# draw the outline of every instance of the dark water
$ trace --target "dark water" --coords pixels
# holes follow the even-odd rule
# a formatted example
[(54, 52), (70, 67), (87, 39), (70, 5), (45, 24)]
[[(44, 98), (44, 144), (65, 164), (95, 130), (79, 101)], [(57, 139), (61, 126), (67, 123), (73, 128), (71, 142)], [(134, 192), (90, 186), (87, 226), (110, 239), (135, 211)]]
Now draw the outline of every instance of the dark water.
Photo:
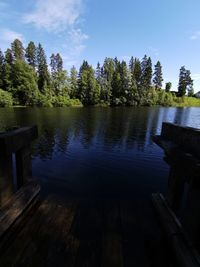
[(39, 129), (39, 138), (34, 144), (32, 149), (33, 155), (33, 175), (39, 180), (43, 187), (44, 193), (55, 192), (66, 195), (80, 196), (115, 197), (148, 196), (153, 192), (159, 191), (164, 192), (166, 188), (169, 168), (163, 159), (163, 151), (153, 143), (151, 139), (152, 135), (159, 134), (161, 129), (162, 122), (167, 121), (200, 128), (200, 108), (165, 108), (155, 107), (153, 108), (65, 108), (44, 109), (32, 108), (0, 109), (0, 131), (15, 124), (19, 126), (37, 124)]

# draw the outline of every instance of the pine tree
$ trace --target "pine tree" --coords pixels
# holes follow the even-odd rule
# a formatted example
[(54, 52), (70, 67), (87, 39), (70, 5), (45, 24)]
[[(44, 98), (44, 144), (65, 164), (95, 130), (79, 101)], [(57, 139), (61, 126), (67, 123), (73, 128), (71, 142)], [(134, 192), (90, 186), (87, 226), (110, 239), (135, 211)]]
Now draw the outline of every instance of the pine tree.
[(121, 93), (123, 89), (122, 88), (123, 84), (122, 86), (121, 71), (121, 64), (116, 57), (114, 60), (114, 71), (112, 81), (112, 93), (111, 104), (114, 105), (119, 105), (120, 103), (120, 99)]
[(27, 45), (25, 56), (29, 65), (33, 67), (34, 69), (36, 68), (37, 60), (37, 49), (34, 43), (35, 42), (30, 41), (32, 42), (29, 42), (28, 47)]
[(57, 72), (59, 72), (63, 71), (63, 61), (61, 56), (58, 52), (55, 57), (56, 59), (56, 66)]
[(128, 82), (129, 80), (128, 90), (127, 101), (128, 105), (134, 105), (137, 103), (138, 99), (138, 89), (140, 82), (141, 70), (140, 61), (131, 57), (131, 59), (129, 63), (129, 75)]
[(70, 71), (70, 98), (78, 98), (78, 73), (75, 67), (76, 66), (73, 66)]
[(14, 60), (13, 56), (12, 51), (11, 49), (7, 49), (5, 53), (5, 60), (4, 77), (4, 87), (3, 89), (7, 91), (11, 91), (12, 89), (13, 80), (13, 76), (12, 76)]
[(11, 43), (11, 49), (13, 54), (14, 60), (21, 60), (23, 61), (25, 57), (24, 54), (24, 48), (22, 43), (19, 39), (15, 39), (13, 43)]
[(191, 97), (194, 95), (193, 82), (192, 77), (191, 79), (191, 74), (190, 70), (186, 70), (186, 76), (187, 84), (187, 88), (188, 96)]
[(135, 61), (133, 56), (132, 56), (129, 62), (129, 68), (132, 74), (134, 71)]
[(38, 87), (41, 92), (42, 92), (46, 91), (43, 89), (50, 86), (50, 78), (49, 74), (48, 69), (46, 58), (44, 50), (41, 44), (39, 43), (37, 50), (37, 57), (38, 75)]
[(3, 89), (4, 87), (4, 82), (5, 68), (5, 60), (4, 55), (0, 49), (0, 89)]
[(99, 62), (98, 61), (95, 74), (97, 82), (100, 84), (101, 84), (101, 67)]
[(134, 66), (133, 75), (136, 82), (137, 88), (141, 83), (141, 77), (142, 73), (140, 60), (136, 58), (135, 58), (134, 62)]
[(172, 85), (172, 83), (171, 82), (167, 82), (165, 85), (165, 92), (168, 92), (166, 93), (170, 92)]
[(154, 84), (156, 89), (161, 89), (162, 87), (162, 80), (163, 82), (162, 73), (162, 67), (160, 61), (158, 61), (155, 66), (154, 76), (153, 81)]
[(142, 61), (141, 66), (141, 72), (142, 70), (141, 77), (141, 84), (143, 88), (147, 90), (151, 86), (152, 72), (152, 64), (151, 59), (149, 56), (148, 59), (146, 55), (145, 55)]
[(101, 99), (105, 102), (109, 103), (111, 102), (112, 92), (112, 83), (114, 72), (114, 66), (115, 64), (113, 59), (111, 58), (106, 58), (104, 61), (103, 68), (102, 66), (101, 73), (102, 80), (101, 93)]
[(84, 105), (93, 105), (98, 103), (99, 102), (100, 94), (100, 89), (98, 84), (95, 78), (95, 72), (92, 67), (86, 62), (85, 60), (80, 68), (79, 75), (79, 83), (78, 81), (79, 87), (79, 93), (80, 99)]
[(191, 78), (191, 74), (189, 70), (186, 70), (185, 66), (182, 66), (180, 69), (179, 79), (178, 90), (178, 96), (182, 97), (183, 96), (187, 93), (185, 92), (188, 91), (188, 94), (191, 95), (193, 94), (193, 80)]
[(125, 61), (122, 61), (120, 65), (120, 70), (121, 86), (121, 90), (120, 94), (121, 100), (123, 103), (124, 105), (127, 101), (127, 100), (129, 93), (129, 88), (130, 82), (129, 80), (130, 76), (128, 74), (128, 70), (127, 65)]
[(69, 80), (67, 76), (67, 71), (64, 71), (63, 68), (63, 62), (61, 57), (60, 54), (52, 54), (50, 58), (51, 62), (50, 61), (51, 71), (51, 81), (52, 89), (54, 90), (54, 94), (57, 96), (61, 95), (64, 96), (68, 96), (69, 92), (69, 84), (68, 82)]
[(5, 53), (5, 62), (10, 65), (12, 65), (14, 62), (14, 56), (13, 58), (12, 50), (11, 49), (7, 49)]

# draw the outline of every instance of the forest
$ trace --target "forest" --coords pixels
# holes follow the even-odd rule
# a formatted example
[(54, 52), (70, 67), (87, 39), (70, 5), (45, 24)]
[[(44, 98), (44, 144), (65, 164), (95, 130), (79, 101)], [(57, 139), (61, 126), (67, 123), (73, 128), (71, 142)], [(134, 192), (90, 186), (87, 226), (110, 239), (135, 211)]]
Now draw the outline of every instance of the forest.
[(183, 66), (180, 68), (178, 92), (170, 92), (172, 85), (170, 81), (163, 86), (163, 81), (162, 66), (159, 60), (153, 67), (151, 58), (145, 55), (142, 60), (132, 57), (128, 64), (123, 60), (121, 61), (117, 58), (106, 58), (101, 66), (99, 61), (95, 69), (88, 62), (84, 60), (78, 71), (73, 65), (69, 73), (64, 69), (62, 57), (59, 53), (52, 54), (48, 64), (46, 55), (44, 49), (40, 43), (36, 46), (31, 40), (25, 49), (21, 40), (16, 39), (11, 43), (11, 47), (7, 49), (4, 54), (0, 49), (0, 107), (17, 106), (37, 106), (41, 107), (82, 106), (96, 105), (105, 106), (141, 106), (164, 105), (162, 106), (184, 105), (185, 95), (192, 97), (194, 93), (193, 88), (193, 82), (190, 71)]

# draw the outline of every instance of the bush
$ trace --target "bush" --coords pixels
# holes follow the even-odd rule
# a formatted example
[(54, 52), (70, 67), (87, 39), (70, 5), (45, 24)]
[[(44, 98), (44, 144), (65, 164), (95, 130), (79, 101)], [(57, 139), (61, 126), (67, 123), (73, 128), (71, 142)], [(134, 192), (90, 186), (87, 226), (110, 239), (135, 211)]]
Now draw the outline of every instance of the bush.
[(1, 89), (0, 90), (0, 107), (11, 107), (13, 104), (13, 100), (12, 95), (8, 92)]
[(166, 106), (172, 106), (174, 102), (174, 98), (172, 94), (164, 91), (162, 89), (160, 92), (159, 90), (158, 96), (158, 100), (157, 104), (159, 105)]
[(69, 99), (69, 101), (72, 107), (82, 107), (83, 105), (79, 99)]
[(37, 106), (42, 107), (53, 107), (51, 99), (45, 95), (44, 95), (40, 93), (39, 93), (37, 97), (38, 98), (37, 101)]

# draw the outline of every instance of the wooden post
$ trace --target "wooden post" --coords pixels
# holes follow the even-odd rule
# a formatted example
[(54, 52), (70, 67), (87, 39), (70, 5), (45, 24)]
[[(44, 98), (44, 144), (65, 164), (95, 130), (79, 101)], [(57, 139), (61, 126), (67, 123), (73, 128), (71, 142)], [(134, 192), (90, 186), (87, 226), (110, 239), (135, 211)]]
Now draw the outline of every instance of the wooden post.
[(185, 178), (184, 180), (184, 175), (180, 168), (180, 167), (173, 165), (172, 167), (171, 165), (168, 182), (167, 199), (168, 202), (173, 211), (178, 211), (181, 205), (182, 197), (183, 197)]
[(16, 152), (16, 165), (17, 183), (17, 189), (18, 189), (27, 182), (27, 181), (31, 179), (32, 175), (32, 169), (31, 158), (30, 145), (27, 145)]
[(16, 155), (16, 176), (17, 189), (24, 185), (32, 176), (31, 155), (30, 151), (30, 147), (31, 141), (38, 137), (38, 133), (37, 126), (30, 127), (26, 127), (14, 129), (10, 131), (0, 134), (0, 205), (10, 198), (13, 193), (14, 189), (13, 168), (12, 159), (12, 154)]
[(12, 154), (7, 154), (1, 151), (0, 156), (0, 206), (4, 204), (10, 198), (13, 193), (13, 181), (12, 162)]

